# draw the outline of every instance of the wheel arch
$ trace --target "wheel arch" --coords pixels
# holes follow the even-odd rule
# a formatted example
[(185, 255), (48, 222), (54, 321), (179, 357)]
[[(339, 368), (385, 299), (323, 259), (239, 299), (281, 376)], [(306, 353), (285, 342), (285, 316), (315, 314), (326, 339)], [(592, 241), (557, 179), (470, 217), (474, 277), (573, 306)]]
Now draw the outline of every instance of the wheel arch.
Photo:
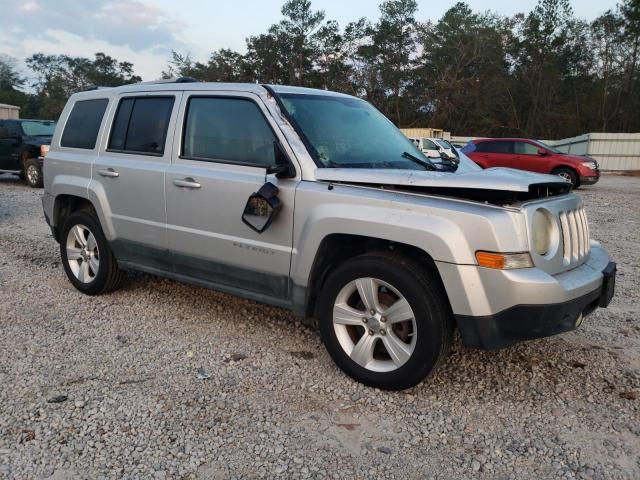
[(86, 198), (75, 195), (67, 194), (60, 194), (55, 197), (53, 211), (52, 225), (54, 228), (54, 234), (57, 242), (61, 241), (59, 237), (62, 226), (69, 215), (80, 210), (86, 210), (97, 216), (97, 213), (95, 208), (91, 201)]
[[(299, 291), (294, 293), (294, 310), (306, 318), (312, 318), (316, 316), (317, 310), (317, 300), (324, 283), (331, 272), (342, 263), (361, 254), (372, 252), (392, 252), (413, 261), (436, 281), (446, 296), (446, 289), (434, 260), (429, 253), (417, 246), (374, 237), (351, 234), (334, 233), (328, 235), (323, 238), (316, 252), (309, 275), (307, 287), (293, 287)], [(447, 295), (446, 302), (450, 309), (450, 302)]]

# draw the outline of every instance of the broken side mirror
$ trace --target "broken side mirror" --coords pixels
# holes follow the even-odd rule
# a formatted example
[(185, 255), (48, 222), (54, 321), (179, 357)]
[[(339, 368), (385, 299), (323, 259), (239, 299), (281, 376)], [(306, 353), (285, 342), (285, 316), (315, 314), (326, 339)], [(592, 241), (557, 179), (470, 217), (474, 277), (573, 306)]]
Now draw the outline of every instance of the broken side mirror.
[(278, 197), (278, 188), (268, 181), (255, 193), (250, 196), (246, 204), (242, 217), (242, 221), (252, 229), (258, 233), (264, 232), (270, 225), (277, 216), (281, 208), (281, 203)]
[(267, 174), (275, 174), (277, 178), (295, 178), (296, 172), (286, 155), (282, 147), (278, 141), (274, 141), (273, 143), (275, 164), (267, 168)]

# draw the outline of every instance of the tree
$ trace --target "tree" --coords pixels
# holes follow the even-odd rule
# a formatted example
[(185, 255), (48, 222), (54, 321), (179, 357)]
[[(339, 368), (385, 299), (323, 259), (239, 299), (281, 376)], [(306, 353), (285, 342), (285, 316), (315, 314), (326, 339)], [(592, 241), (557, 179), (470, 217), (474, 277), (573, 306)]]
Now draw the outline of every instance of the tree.
[(4, 55), (0, 55), (0, 103), (15, 105), (21, 107), (21, 116), (29, 118), (33, 113), (28, 101), (30, 97), (22, 91), (25, 83), (25, 79), (19, 72), (17, 68), (17, 62), (14, 58)]
[(416, 84), (414, 96), (419, 99), (423, 113), (431, 113), (430, 119), (433, 124), (446, 125), (457, 132), (482, 135), (499, 135), (510, 134), (519, 130), (519, 114), (510, 92), (509, 79), (509, 66), (506, 59), (506, 53), (513, 40), (511, 32), (512, 21), (490, 13), (474, 14), (466, 3), (459, 2), (446, 12), (436, 24), (427, 23), (420, 28), (420, 40), (423, 52), (418, 61), (419, 78)]
[(81, 57), (72, 57), (65, 55), (48, 55), (37, 53), (26, 59), (27, 66), (36, 74), (36, 81), (33, 85), (40, 104), (38, 114), (44, 118), (57, 118), (64, 107), (69, 96), (76, 92), (83, 91), (95, 86), (117, 86), (141, 81), (141, 78), (133, 74), (133, 65), (128, 62), (119, 62), (114, 58), (100, 52), (95, 54), (94, 60)]

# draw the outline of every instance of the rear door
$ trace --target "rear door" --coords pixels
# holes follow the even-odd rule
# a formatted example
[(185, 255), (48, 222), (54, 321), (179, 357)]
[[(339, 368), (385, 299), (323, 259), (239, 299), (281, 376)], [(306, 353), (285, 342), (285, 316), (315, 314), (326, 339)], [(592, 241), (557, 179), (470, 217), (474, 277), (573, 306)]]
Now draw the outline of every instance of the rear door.
[(20, 169), (20, 164), (18, 154), (20, 143), (20, 139), (21, 133), (19, 127), (16, 122), (0, 120), (0, 170), (16, 170)]
[[(298, 179), (279, 179), (274, 175), (266, 175), (266, 168), (275, 164), (274, 140), (286, 147), (286, 141), (274, 124), (259, 97), (250, 93), (232, 92), (216, 95), (205, 95), (201, 92), (184, 93), (180, 116), (182, 123), (177, 130), (172, 164), (167, 171), (165, 186), (167, 194), (167, 235), (176, 273), (180, 276), (235, 293), (283, 305), (288, 302), (288, 281), (292, 249), (294, 198)], [(247, 201), (266, 181), (278, 186), (282, 208), (277, 218), (262, 234), (256, 232), (243, 223), (242, 216)]]
[(182, 92), (155, 92), (149, 93), (122, 94), (117, 97), (108, 117), (109, 128), (102, 139), (103, 145), (99, 156), (93, 166), (92, 180), (100, 186), (95, 190), (102, 190), (107, 199), (110, 217), (115, 235), (112, 241), (112, 247), (119, 261), (150, 269), (170, 270), (171, 266), (167, 254), (164, 178), (165, 172), (170, 164), (174, 129)]
[(473, 153), (475, 160), (485, 168), (494, 167), (512, 167), (514, 154), (513, 151), (513, 142), (504, 140), (492, 140), (492, 141), (477, 142), (475, 151)]
[(8, 131), (6, 127), (6, 122), (0, 119), (0, 169), (8, 169), (9, 160), (10, 144), (8, 136)]

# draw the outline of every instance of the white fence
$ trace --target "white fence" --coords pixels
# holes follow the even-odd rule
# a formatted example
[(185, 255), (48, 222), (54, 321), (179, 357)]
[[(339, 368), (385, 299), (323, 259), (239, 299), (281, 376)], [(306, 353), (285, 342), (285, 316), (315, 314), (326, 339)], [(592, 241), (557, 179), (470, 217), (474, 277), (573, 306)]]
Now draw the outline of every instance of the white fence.
[(564, 152), (579, 155), (587, 155), (597, 160), (602, 170), (618, 171), (631, 170), (640, 170), (640, 133), (625, 134), (621, 133), (591, 133), (583, 135), (551, 142), (555, 147)]

